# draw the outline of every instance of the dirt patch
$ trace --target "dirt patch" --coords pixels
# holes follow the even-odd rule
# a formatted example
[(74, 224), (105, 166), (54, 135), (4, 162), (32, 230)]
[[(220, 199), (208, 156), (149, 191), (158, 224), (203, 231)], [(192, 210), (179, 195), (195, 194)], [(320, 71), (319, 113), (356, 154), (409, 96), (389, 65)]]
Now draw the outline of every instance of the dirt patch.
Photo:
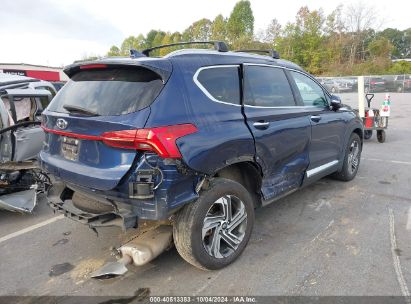
[(75, 267), (69, 263), (63, 263), (61, 264), (53, 265), (50, 270), (49, 273), (49, 277), (58, 276), (70, 271)]
[(90, 274), (92, 273), (104, 265), (105, 261), (104, 259), (88, 259), (82, 261), (77, 265), (75, 267), (71, 273), (71, 278), (74, 280), (81, 280), (88, 279)]

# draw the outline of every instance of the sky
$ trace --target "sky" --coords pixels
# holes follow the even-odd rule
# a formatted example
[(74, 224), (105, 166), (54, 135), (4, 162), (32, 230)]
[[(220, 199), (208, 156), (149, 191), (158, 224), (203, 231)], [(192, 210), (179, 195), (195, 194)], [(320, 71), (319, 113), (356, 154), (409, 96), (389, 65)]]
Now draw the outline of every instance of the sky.
[[(62, 66), (87, 56), (106, 54), (112, 45), (120, 45), (125, 38), (131, 35), (145, 34), (152, 29), (159, 29), (171, 32), (177, 31), (181, 32), (195, 21), (205, 17), (212, 20), (220, 13), (225, 17), (229, 16), (237, 0), (158, 0), (154, 1), (124, 0), (70, 0), (1, 0), (0, 21), (0, 37), (1, 41), (0, 56), (0, 63), (24, 63), (55, 66)], [(292, 0), (284, 1), (250, 0), (255, 20), (255, 33), (264, 28), (275, 18), (282, 24), (293, 21), (299, 8), (306, 5), (312, 10), (321, 8), (325, 14), (332, 12), (342, 1), (346, 7), (359, 1), (352, 0), (309, 0)], [(365, 2), (373, 5), (379, 17), (383, 21), (380, 29), (390, 27), (402, 30), (411, 27), (411, 1), (396, 1), (394, 6), (391, 1), (383, 0), (374, 0)]]

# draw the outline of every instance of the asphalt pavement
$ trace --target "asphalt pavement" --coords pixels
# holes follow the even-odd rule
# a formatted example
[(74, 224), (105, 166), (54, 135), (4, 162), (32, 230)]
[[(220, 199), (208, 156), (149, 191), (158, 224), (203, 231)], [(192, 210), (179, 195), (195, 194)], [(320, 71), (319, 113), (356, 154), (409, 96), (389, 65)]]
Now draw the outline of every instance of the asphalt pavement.
[[(332, 295), (356, 296), (369, 295), (406, 295), (411, 286), (411, 94), (391, 94), (392, 105), (389, 127), (385, 144), (378, 143), (375, 135), (365, 143), (359, 171), (355, 180), (346, 183), (326, 178), (262, 209), (256, 211), (255, 227), (250, 242), (241, 257), (233, 265), (218, 271), (200, 271), (184, 261), (174, 248), (166, 252), (150, 263), (142, 267), (129, 266), (129, 271), (125, 276), (106, 280), (91, 279), (89, 274), (105, 263), (114, 259), (110, 252), (110, 246), (119, 246), (126, 237), (116, 228), (106, 228), (97, 235), (85, 226), (53, 213), (47, 206), (43, 197), (32, 215), (23, 215), (0, 210), (0, 295), (89, 295), (130, 296), (141, 290), (151, 295), (311, 295), (317, 296)], [(342, 101), (355, 107), (357, 103), (356, 94), (342, 94)], [(376, 94), (375, 103), (380, 105), (385, 94)]]

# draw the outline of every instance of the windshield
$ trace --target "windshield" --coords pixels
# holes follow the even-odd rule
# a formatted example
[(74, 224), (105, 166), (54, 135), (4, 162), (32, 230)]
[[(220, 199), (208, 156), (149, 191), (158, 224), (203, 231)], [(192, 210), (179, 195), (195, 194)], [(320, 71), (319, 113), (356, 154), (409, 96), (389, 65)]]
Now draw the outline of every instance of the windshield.
[(128, 114), (142, 109), (150, 105), (158, 95), (163, 87), (163, 83), (160, 76), (154, 72), (145, 68), (137, 67), (131, 68), (119, 68), (93, 69), (81, 71), (74, 75), (70, 81), (62, 88), (50, 104), (48, 110), (56, 112), (69, 113), (68, 108), (73, 107), (82, 108), (103, 116)]

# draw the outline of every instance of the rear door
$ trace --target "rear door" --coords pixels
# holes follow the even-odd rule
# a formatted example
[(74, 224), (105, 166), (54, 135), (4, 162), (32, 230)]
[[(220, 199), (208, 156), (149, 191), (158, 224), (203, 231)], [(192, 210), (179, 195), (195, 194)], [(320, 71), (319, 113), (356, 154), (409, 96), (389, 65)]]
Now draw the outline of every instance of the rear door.
[(304, 174), (309, 162), (309, 144), (311, 131), (310, 121), (301, 108), (296, 106), (295, 99), (285, 72), (282, 68), (259, 65), (244, 65), (244, 111), (247, 123), (255, 139), (256, 159), (264, 171), (262, 190), (265, 200), (269, 200), (294, 189), (301, 185)]
[[(150, 105), (158, 96), (164, 85), (163, 80), (157, 73), (143, 67), (113, 67), (102, 65), (82, 66), (59, 92), (44, 112), (45, 119), (46, 143), (40, 155), (43, 166), (53, 174), (60, 177), (65, 181), (91, 188), (102, 190), (112, 189), (116, 186), (131, 167), (138, 152), (132, 148), (116, 147), (103, 142), (103, 133), (117, 131), (130, 137), (139, 129), (143, 128), (150, 113)], [(111, 142), (116, 141), (121, 143), (123, 139), (116, 133), (112, 134)]]
[(341, 114), (330, 109), (327, 95), (319, 84), (306, 74), (295, 71), (290, 71), (289, 73), (294, 81), (297, 93), (297, 100), (303, 107), (308, 119), (312, 125), (311, 132), (311, 139), (309, 155), (310, 164), (307, 173), (307, 178), (325, 171), (338, 165), (338, 161), (341, 155), (344, 141), (345, 127), (346, 123)]

